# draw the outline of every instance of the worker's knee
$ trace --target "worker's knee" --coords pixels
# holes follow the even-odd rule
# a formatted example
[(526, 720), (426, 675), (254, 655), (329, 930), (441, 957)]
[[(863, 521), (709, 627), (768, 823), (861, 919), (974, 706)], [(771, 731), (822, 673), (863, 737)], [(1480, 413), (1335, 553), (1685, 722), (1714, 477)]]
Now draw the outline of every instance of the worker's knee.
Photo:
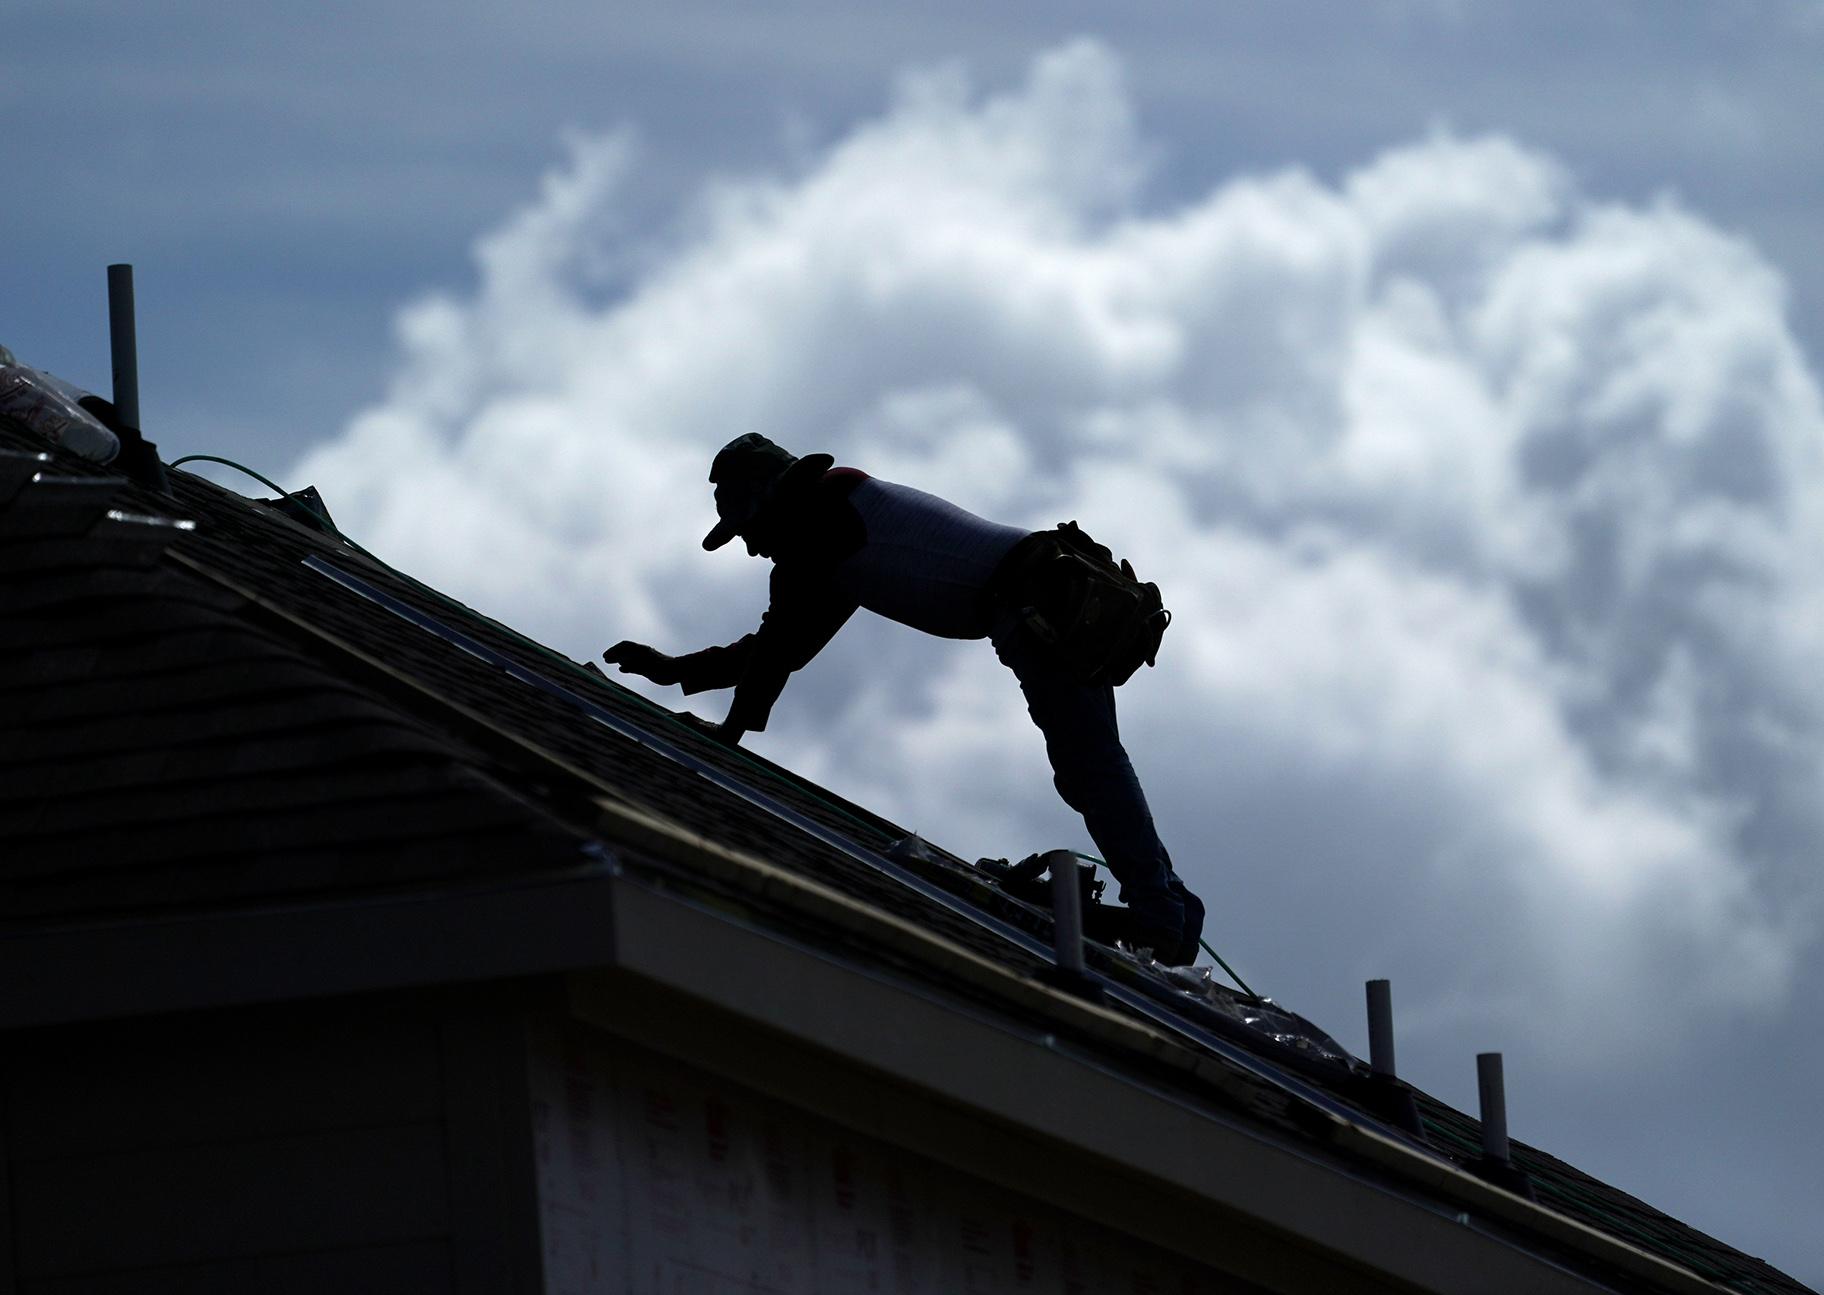
[(1082, 779), (1068, 775), (1052, 765), (1051, 784), (1058, 789), (1058, 798), (1079, 813), (1089, 813), (1093, 807), (1091, 800), (1083, 791)]

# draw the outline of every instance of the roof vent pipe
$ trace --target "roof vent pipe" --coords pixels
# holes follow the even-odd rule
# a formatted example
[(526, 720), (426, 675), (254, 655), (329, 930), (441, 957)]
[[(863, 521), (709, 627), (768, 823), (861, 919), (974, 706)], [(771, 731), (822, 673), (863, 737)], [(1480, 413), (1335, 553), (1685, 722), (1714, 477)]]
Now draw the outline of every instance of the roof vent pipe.
[(1493, 1052), (1476, 1055), (1483, 1153), (1488, 1160), (1509, 1164), (1511, 1160), (1506, 1118), (1502, 1053)]
[(1482, 1137), (1482, 1157), (1476, 1169), (1481, 1177), (1529, 1199), (1535, 1198), (1527, 1175), (1512, 1163), (1506, 1113), (1502, 1053), (1492, 1052), (1476, 1055)]
[(1085, 970), (1082, 945), (1083, 937), (1077, 861), (1072, 851), (1060, 849), (1048, 852), (1046, 857), (1051, 883), (1054, 928), (1055, 962), (1060, 971), (1081, 976)]
[(1396, 1071), (1390, 981), (1385, 978), (1366, 981), (1370, 1053), (1369, 1106), (1398, 1128), (1418, 1139), (1424, 1139), (1423, 1127), (1410, 1087), (1397, 1079)]
[(1391, 1004), (1390, 981), (1386, 979), (1374, 979), (1366, 982), (1371, 1071), (1377, 1076), (1396, 1077), (1395, 1053)]
[(1059, 987), (1085, 997), (1100, 998), (1101, 992), (1086, 971), (1083, 947), (1082, 903), (1080, 870), (1075, 853), (1067, 848), (1048, 851), (1043, 857), (1050, 874), (1054, 942), (1054, 966), (1047, 979)]
[(167, 479), (155, 445), (141, 433), (133, 272), (131, 264), (113, 264), (107, 270), (113, 398), (111, 402), (85, 396), (80, 406), (98, 419), (121, 440), (121, 448), (117, 464), (134, 483), (161, 493), (170, 493)]
[(129, 427), (138, 428), (140, 423), (133, 271), (131, 264), (114, 264), (107, 267), (109, 322), (113, 388), (112, 402), (119, 419)]

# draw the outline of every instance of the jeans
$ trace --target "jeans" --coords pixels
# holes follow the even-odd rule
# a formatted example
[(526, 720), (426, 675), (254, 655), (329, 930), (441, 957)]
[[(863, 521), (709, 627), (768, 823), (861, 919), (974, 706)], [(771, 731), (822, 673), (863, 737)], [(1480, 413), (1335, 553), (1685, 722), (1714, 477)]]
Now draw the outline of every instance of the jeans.
[(1113, 688), (1080, 683), (1063, 670), (1048, 647), (1008, 608), (995, 613), (989, 637), (1000, 660), (1016, 675), (1033, 720), (1044, 736), (1059, 795), (1079, 815), (1120, 887), (1119, 898), (1143, 927), (1183, 934), (1185, 961), (1194, 956), (1205, 908), (1175, 874), (1169, 854), (1159, 838), (1145, 796), (1119, 738)]

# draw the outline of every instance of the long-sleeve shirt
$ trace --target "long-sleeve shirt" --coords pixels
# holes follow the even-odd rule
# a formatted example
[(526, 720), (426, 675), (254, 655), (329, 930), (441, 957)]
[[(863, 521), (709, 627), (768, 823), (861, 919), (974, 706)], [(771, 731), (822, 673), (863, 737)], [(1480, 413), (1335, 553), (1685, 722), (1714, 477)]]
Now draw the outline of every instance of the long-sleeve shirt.
[(783, 524), (775, 550), (768, 609), (758, 630), (733, 643), (676, 658), (685, 693), (734, 686), (735, 696), (726, 723), (746, 731), (763, 731), (772, 707), (790, 675), (810, 662), (860, 606), (919, 630), (946, 637), (975, 639), (987, 635), (992, 610), (990, 587), (996, 569), (1028, 531), (983, 520), (937, 496), (873, 478), (852, 468), (831, 468)]

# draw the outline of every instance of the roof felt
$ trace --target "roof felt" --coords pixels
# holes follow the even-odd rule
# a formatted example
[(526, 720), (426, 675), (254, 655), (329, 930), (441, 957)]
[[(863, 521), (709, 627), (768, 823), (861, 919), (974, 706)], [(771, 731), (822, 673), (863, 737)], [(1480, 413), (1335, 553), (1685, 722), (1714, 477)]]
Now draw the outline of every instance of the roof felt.
[[(1020, 974), (1044, 973), (1049, 959), (1018, 932), (1049, 942), (1048, 916), (998, 891), (971, 865), (938, 849), (883, 867), (879, 856), (904, 830), (747, 752), (722, 749), (681, 718), (270, 508), (182, 472), (171, 473), (171, 496), (153, 495), (81, 460), (23, 461), (49, 447), (17, 424), (0, 418), (0, 858), (0, 926), (426, 886), (574, 867), (590, 851), (604, 794), (909, 920)], [(1512, 1147), (1541, 1204), (1736, 1291), (1797, 1293), (1806, 1289), (1775, 1270), (1528, 1146)], [(1093, 944), (1091, 966), (1145, 987), (1150, 996), (1376, 1123), (1361, 1068), (1304, 1058)], [(1295, 1095), (1242, 1069), (1215, 1100), (1253, 1120), (1296, 1134), (1310, 1125)], [(1477, 1121), (1414, 1090), (1427, 1152), (1461, 1166), (1474, 1166), (1480, 1146)]]

